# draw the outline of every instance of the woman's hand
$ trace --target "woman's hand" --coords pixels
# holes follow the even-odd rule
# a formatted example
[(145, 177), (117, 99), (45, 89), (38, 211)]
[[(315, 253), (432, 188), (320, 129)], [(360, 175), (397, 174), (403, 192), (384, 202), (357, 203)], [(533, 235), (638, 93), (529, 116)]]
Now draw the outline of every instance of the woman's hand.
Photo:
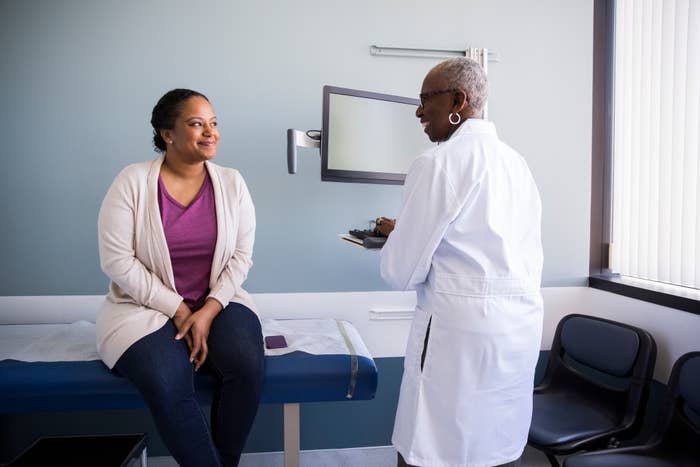
[(395, 224), (395, 219), (391, 219), (383, 217), (376, 218), (376, 224), (375, 231), (383, 236), (388, 237), (390, 233), (394, 230)]
[[(183, 300), (178, 307), (175, 314), (172, 319), (178, 331), (176, 339), (180, 339), (182, 337), (177, 337), (184, 333), (182, 333), (183, 327), (185, 323), (192, 313), (188, 306), (187, 306)], [(192, 336), (188, 333), (185, 332), (184, 335), (185, 341), (189, 350), (192, 351), (193, 345)]]
[(183, 324), (175, 338), (180, 339), (190, 337), (192, 341), (192, 345), (190, 349), (190, 362), (195, 363), (195, 372), (199, 369), (206, 360), (208, 353), (207, 341), (212, 322), (222, 308), (221, 304), (214, 299), (208, 298), (204, 305), (198, 310), (190, 314)]

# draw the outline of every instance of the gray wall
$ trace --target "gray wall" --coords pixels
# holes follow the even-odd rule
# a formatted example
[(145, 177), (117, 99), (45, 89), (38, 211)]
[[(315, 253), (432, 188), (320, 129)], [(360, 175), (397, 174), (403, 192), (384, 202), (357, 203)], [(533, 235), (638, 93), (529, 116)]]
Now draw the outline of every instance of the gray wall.
[(100, 294), (108, 283), (98, 267), (96, 217), (102, 197), (114, 177), (125, 164), (152, 158), (149, 120), (151, 108), (163, 92), (175, 87), (189, 87), (207, 93), (218, 114), (223, 138), (217, 162), (240, 169), (247, 181), (257, 207), (258, 229), (254, 262), (246, 287), (253, 292), (336, 291), (386, 289), (378, 274), (378, 255), (344, 245), (335, 235), (379, 215), (396, 215), (401, 187), (321, 182), (318, 152), (301, 150), (298, 175), (287, 175), (285, 162), (286, 128), (319, 129), (322, 85), (326, 84), (410, 96), (417, 95), (424, 75), (438, 60), (370, 56), (369, 45), (447, 49), (481, 46), (498, 51), (502, 62), (490, 64), (490, 116), (504, 139), (526, 156), (539, 185), (544, 203), (545, 285), (578, 284), (588, 271), (592, 41), (592, 1), (561, 2), (557, 0), (355, 1), (318, 0), (247, 2), (217, 0), (201, 3), (181, 1), (0, 0), (1, 156), (4, 165), (0, 181), (2, 232), (0, 295)]

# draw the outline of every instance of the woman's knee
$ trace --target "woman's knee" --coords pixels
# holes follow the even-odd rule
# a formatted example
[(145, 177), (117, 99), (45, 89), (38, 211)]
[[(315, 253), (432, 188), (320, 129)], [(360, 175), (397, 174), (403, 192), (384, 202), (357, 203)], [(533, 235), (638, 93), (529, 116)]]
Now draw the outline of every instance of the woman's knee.
[(240, 303), (231, 302), (223, 309), (214, 321), (213, 326), (219, 325), (224, 328), (229, 328), (228, 330), (234, 333), (240, 338), (252, 337), (254, 338), (262, 334), (261, 325), (259, 318), (251, 309)]
[(262, 370), (264, 359), (264, 351), (261, 326), (258, 317), (249, 309), (241, 304), (231, 303), (220, 314), (212, 325), (208, 341), (210, 359), (219, 371), (226, 372), (231, 371), (244, 374), (254, 374)]
[(209, 364), (215, 372), (225, 379), (232, 378), (252, 384), (262, 381), (264, 370), (264, 354), (263, 349), (251, 348), (241, 349), (237, 352), (210, 352)]

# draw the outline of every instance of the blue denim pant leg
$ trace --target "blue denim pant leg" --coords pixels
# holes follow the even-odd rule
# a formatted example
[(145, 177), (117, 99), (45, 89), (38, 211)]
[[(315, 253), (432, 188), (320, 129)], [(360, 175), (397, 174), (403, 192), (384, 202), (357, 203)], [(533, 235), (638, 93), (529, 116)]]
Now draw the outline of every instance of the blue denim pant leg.
[(140, 392), (150, 410), (159, 433), (169, 451), (181, 467), (217, 467), (221, 465), (218, 453), (213, 443), (205, 417), (195, 398), (193, 378), (193, 366), (189, 361), (189, 353), (184, 340), (175, 340), (176, 328), (172, 321), (168, 321), (161, 329), (144, 337), (129, 347), (116, 363), (115, 370), (133, 383)]
[(215, 389), (211, 409), (211, 418), (213, 438), (224, 466), (237, 466), (243, 449), (257, 412), (264, 379), (264, 347), (261, 326), (257, 315), (243, 305), (236, 303), (231, 303), (222, 310), (213, 321), (207, 341), (209, 351), (205, 366), (206, 371), (212, 374), (215, 380)]

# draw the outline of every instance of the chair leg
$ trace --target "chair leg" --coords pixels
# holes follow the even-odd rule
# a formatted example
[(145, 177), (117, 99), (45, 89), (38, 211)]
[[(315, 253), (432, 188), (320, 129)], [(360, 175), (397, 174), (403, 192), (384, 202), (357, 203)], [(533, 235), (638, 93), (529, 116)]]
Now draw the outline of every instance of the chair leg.
[(552, 467), (560, 467), (560, 465), (557, 459), (556, 460), (556, 456), (550, 453), (545, 453), (546, 456), (550, 463)]

